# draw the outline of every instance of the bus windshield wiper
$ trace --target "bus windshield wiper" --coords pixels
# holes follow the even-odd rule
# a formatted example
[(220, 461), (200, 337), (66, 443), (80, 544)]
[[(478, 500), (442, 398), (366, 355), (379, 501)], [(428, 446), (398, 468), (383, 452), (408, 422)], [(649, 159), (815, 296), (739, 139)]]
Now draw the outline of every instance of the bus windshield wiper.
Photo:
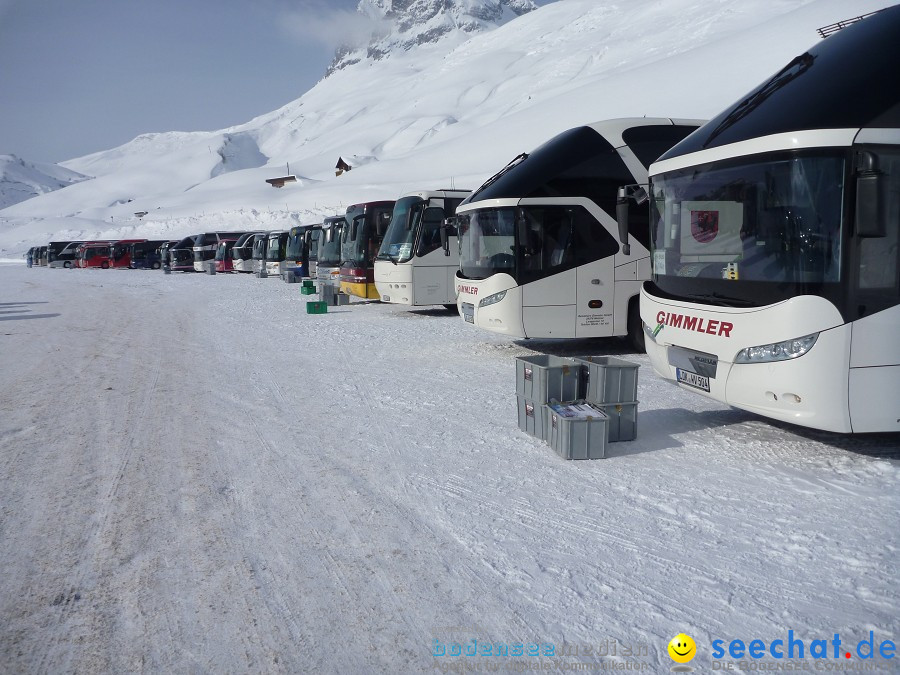
[(702, 294), (692, 294), (694, 298), (702, 299), (714, 304), (724, 306), (738, 306), (745, 307), (756, 306), (753, 302), (748, 300), (732, 297), (713, 292), (714, 293)]
[(381, 254), (378, 254), (375, 259), (378, 260), (388, 260), (394, 264), (394, 266), (398, 264), (396, 259), (389, 253), (385, 253)]
[(474, 191), (472, 197), (473, 197), (491, 185), (513, 168), (529, 157), (528, 153), (521, 153), (515, 157), (503, 168), (498, 172), (486, 180), (478, 189)]

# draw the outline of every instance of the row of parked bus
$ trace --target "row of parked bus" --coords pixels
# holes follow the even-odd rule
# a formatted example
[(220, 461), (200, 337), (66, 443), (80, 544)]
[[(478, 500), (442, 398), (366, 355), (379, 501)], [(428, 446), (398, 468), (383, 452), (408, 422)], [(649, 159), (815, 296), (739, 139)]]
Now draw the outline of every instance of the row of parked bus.
[(33, 247), (25, 254), (28, 266), (43, 266), (65, 268), (88, 268), (93, 267), (105, 269), (110, 268), (159, 269), (163, 263), (160, 254), (160, 246), (166, 242), (162, 240), (129, 239), (125, 240), (73, 241), (60, 241), (50, 242), (47, 246)]
[[(214, 258), (217, 271), (291, 273), (313, 277), (349, 295), (414, 306), (441, 305), (455, 308), (466, 323), (515, 338), (575, 338), (627, 336), (637, 350), (646, 348), (655, 372), (680, 386), (746, 410), (801, 425), (842, 432), (900, 431), (900, 86), (889, 86), (900, 49), (900, 7), (891, 7), (832, 35), (711, 121), (647, 118), (609, 120), (567, 130), (529, 153), (519, 155), (476, 190), (435, 189), (410, 193), (393, 200), (356, 204), (318, 224), (274, 232), (208, 233), (159, 244), (155, 259), (140, 248), (141, 242), (82, 242), (73, 253), (82, 266), (165, 265), (169, 270), (202, 271)], [(46, 257), (52, 267), (62, 258), (50, 245)]]

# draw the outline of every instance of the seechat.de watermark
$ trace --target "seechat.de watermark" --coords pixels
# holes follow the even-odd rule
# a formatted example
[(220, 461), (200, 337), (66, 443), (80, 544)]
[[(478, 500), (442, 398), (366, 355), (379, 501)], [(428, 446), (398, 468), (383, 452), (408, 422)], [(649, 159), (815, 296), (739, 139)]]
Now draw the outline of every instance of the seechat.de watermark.
[[(721, 672), (885, 672), (897, 669), (896, 646), (892, 639), (876, 639), (875, 632), (870, 630), (867, 637), (850, 639), (844, 638), (837, 632), (827, 638), (805, 639), (789, 629), (785, 636), (769, 640), (758, 638), (745, 639), (739, 638), (727, 639), (713, 638), (710, 645), (711, 671)], [(675, 664), (670, 670), (684, 672), (694, 669), (687, 665), (703, 650), (687, 635), (680, 633), (669, 642), (668, 653)]]

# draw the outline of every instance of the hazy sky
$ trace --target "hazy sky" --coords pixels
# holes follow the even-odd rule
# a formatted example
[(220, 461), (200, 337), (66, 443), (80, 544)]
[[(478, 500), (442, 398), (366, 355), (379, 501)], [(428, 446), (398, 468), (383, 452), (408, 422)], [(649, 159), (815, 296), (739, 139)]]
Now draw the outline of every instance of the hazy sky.
[[(341, 38), (352, 33), (357, 0), (0, 0), (0, 154), (15, 154), (29, 161), (56, 162), (115, 147), (145, 132), (215, 130), (247, 121), (298, 98), (322, 77)], [(553, 0), (537, 0), (542, 5)]]

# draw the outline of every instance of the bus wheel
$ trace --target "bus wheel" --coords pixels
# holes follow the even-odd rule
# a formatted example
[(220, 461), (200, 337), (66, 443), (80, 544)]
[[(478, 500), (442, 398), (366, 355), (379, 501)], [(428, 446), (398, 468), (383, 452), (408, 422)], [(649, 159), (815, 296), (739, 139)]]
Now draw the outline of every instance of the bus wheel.
[(639, 308), (639, 298), (635, 297), (630, 301), (629, 305), (627, 329), (629, 342), (636, 352), (641, 353), (645, 353), (645, 338)]
[(152, 269), (156, 270), (160, 268), (160, 263), (158, 262), (154, 262), (152, 265)]
[(104, 261), (104, 262), (101, 263), (101, 268), (104, 269), (108, 269), (109, 267), (109, 263)]
[(64, 262), (64, 268), (71, 268), (72, 265), (71, 264), (69, 261), (65, 261), (67, 262)]

